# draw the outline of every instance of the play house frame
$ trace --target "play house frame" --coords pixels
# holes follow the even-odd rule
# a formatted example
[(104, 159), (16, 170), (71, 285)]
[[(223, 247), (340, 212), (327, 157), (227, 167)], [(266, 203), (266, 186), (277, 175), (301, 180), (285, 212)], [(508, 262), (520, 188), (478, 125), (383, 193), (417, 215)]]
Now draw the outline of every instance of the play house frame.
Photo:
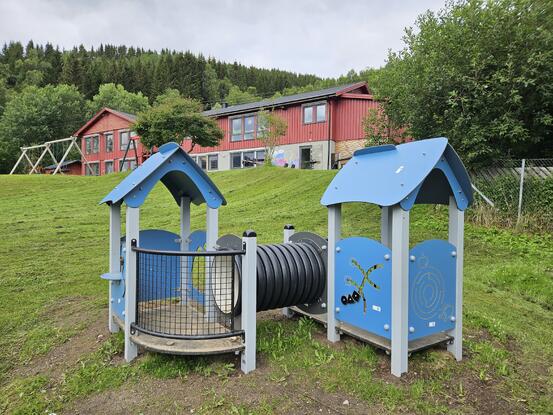
[[(391, 371), (396, 377), (407, 371), (409, 352), (445, 341), (449, 342), (448, 349), (458, 361), (462, 359), (463, 241), (464, 211), (472, 201), (472, 190), (469, 177), (460, 159), (445, 138), (435, 138), (395, 146), (388, 145), (357, 150), (353, 157), (331, 182), (320, 201), (328, 209), (328, 292), (327, 337), (330, 342), (340, 341), (340, 332), (348, 332), (348, 327), (361, 328), (369, 342), (382, 345), (391, 352)], [(449, 241), (426, 241), (409, 250), (409, 221), (411, 208), (418, 203), (431, 204), (444, 204), (449, 206)], [(341, 205), (350, 202), (372, 203), (381, 207), (381, 241), (375, 241), (365, 238), (353, 238), (341, 239)], [(348, 297), (351, 292), (352, 259), (360, 262), (364, 269), (375, 269), (373, 280), (376, 288), (368, 287), (364, 320), (360, 320), (360, 303)]]
[[(233, 251), (215, 251), (218, 234), (218, 209), (227, 202), (212, 181), (177, 143), (169, 143), (164, 145), (140, 167), (132, 172), (99, 203), (107, 203), (110, 209), (109, 272), (101, 276), (109, 282), (109, 331), (116, 332), (123, 327), (125, 335), (125, 359), (131, 362), (137, 355), (139, 345), (147, 349), (164, 353), (198, 355), (242, 351), (244, 372), (255, 366), (255, 344), (248, 348), (248, 340), (255, 339), (255, 323), (253, 329), (246, 323), (255, 319), (255, 302), (249, 297), (252, 268), (252, 251), (255, 255), (255, 234), (244, 234), (244, 249)], [(213, 296), (215, 289), (210, 278), (215, 271), (228, 275), (228, 286), (234, 286), (234, 266), (215, 270), (216, 257), (226, 257), (233, 264), (236, 256), (242, 256), (243, 270), (242, 322), (235, 321), (233, 311), (227, 326), (222, 326)], [(160, 180), (169, 191), (180, 208), (180, 235), (158, 230), (140, 230), (140, 208), (153, 188)], [(206, 204), (206, 231), (191, 231), (190, 210), (192, 202), (196, 205)], [(126, 235), (121, 239), (121, 205), (126, 204)], [(198, 280), (204, 280), (201, 292), (191, 283), (195, 267), (201, 270), (195, 274)], [(234, 307), (232, 297), (227, 307)], [(254, 304), (252, 313), (250, 304)]]

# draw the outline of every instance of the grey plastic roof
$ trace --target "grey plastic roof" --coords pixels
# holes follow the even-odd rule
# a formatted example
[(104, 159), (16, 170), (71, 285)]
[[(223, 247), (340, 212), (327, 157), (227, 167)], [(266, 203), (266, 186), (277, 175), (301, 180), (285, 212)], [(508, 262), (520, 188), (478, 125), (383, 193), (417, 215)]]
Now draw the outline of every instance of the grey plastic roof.
[(218, 116), (251, 111), (261, 108), (283, 105), (325, 98), (337, 95), (341, 91), (355, 86), (362, 87), (367, 85), (363, 82), (359, 82), (338, 86), (320, 90), (302, 93), (254, 102), (250, 103), (235, 105), (224, 108), (214, 109), (202, 112), (206, 116)]
[(462, 162), (446, 138), (441, 137), (411, 142), (399, 145), (387, 145), (366, 148), (356, 151), (353, 157), (336, 175), (322, 196), (321, 203), (326, 206), (350, 202), (363, 202), (376, 204), (382, 206), (392, 206), (399, 203), (404, 210), (409, 210), (416, 203), (448, 204), (450, 195), (454, 196), (459, 209), (464, 211), (473, 200), (471, 181)]

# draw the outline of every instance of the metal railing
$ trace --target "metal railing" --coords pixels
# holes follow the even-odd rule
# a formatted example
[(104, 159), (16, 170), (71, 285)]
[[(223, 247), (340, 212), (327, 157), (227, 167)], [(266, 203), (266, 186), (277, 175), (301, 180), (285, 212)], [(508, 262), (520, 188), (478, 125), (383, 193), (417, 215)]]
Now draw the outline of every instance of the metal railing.
[(237, 257), (244, 255), (244, 251), (186, 252), (153, 250), (133, 247), (136, 254), (136, 320), (131, 326), (133, 331), (170, 339), (193, 340), (222, 338), (243, 335), (243, 331), (235, 329), (234, 325), (238, 282)]

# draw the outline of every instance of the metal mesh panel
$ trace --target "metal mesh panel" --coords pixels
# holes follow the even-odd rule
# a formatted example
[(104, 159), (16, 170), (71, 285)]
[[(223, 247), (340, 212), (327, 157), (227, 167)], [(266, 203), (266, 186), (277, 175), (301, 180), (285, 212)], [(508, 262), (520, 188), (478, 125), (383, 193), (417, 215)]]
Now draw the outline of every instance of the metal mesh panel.
[(472, 214), (476, 221), (493, 224), (498, 223), (509, 226), (517, 225), (536, 230), (553, 230), (553, 159), (526, 159), (522, 160), (496, 160), (492, 165), (470, 172), (473, 183), (476, 188), (475, 203)]
[(157, 336), (179, 339), (200, 339), (229, 337), (240, 333), (234, 329), (234, 320), (237, 290), (236, 256), (244, 254), (238, 251), (204, 252), (175, 252), (157, 251), (135, 248), (137, 255), (137, 296), (136, 319), (133, 328), (138, 331)]

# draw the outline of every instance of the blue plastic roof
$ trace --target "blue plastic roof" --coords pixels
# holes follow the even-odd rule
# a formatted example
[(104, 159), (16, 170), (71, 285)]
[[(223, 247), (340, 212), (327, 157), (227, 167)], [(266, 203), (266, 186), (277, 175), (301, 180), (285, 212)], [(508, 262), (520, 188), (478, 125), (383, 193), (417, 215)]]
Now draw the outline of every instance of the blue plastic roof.
[(142, 205), (149, 193), (158, 181), (162, 182), (172, 194), (178, 205), (182, 196), (190, 197), (192, 203), (198, 205), (205, 202), (211, 208), (216, 209), (222, 205), (226, 205), (226, 201), (218, 189), (205, 173), (178, 144), (171, 142), (160, 147), (158, 152), (146, 160), (142, 165), (137, 168), (112, 190), (100, 203), (116, 204), (124, 202), (131, 207), (138, 207)]
[(326, 206), (350, 202), (364, 202), (377, 204), (381, 206), (391, 206), (399, 203), (404, 210), (409, 210), (416, 203), (449, 204), (449, 195), (454, 195), (459, 210), (465, 210), (473, 199), (472, 188), (468, 174), (462, 162), (446, 138), (441, 137), (416, 141), (395, 146), (387, 145), (362, 149), (355, 152), (353, 157), (336, 175), (322, 196), (321, 203)]

